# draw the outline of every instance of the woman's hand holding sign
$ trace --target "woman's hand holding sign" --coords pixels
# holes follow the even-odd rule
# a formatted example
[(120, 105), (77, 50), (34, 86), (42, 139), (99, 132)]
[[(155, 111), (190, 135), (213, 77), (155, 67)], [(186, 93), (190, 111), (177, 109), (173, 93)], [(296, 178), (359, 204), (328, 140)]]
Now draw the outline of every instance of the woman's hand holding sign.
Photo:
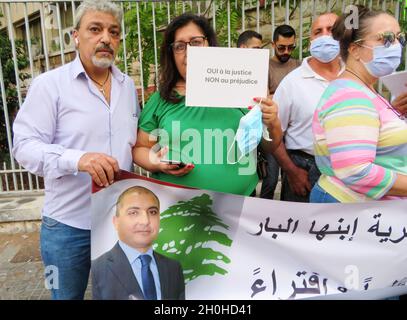
[(262, 114), (262, 121), (269, 133), (269, 137), (273, 140), (269, 141), (263, 138), (261, 144), (262, 148), (267, 152), (271, 152), (278, 147), (282, 140), (282, 132), (281, 125), (280, 121), (278, 117), (278, 107), (276, 103), (270, 98), (265, 98), (255, 97), (253, 100), (260, 105), (261, 110)]

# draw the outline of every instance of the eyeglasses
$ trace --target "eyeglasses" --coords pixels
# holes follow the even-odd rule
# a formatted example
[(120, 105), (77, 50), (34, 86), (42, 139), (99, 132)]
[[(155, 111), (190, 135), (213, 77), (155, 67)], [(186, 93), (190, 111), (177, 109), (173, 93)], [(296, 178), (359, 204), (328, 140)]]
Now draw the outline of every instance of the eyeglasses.
[(295, 44), (291, 45), (277, 45), (276, 48), (278, 52), (285, 52), (287, 50), (289, 52), (293, 52), (291, 51), (295, 50), (296, 46)]
[[(388, 32), (384, 32), (376, 35), (376, 39), (382, 41), (383, 41), (383, 46), (387, 48), (391, 46), (396, 40), (397, 39), (401, 46), (405, 47), (407, 42), (405, 33), (404, 32), (400, 32), (400, 33), (396, 35), (396, 34), (390, 31)], [(354, 42), (356, 43), (364, 41), (364, 39), (359, 39)]]
[(181, 41), (176, 41), (170, 45), (175, 53), (184, 53), (188, 45), (196, 47), (203, 47), (205, 44), (205, 40), (208, 38), (204, 36), (195, 36), (197, 37), (192, 37), (190, 41), (189, 42)]

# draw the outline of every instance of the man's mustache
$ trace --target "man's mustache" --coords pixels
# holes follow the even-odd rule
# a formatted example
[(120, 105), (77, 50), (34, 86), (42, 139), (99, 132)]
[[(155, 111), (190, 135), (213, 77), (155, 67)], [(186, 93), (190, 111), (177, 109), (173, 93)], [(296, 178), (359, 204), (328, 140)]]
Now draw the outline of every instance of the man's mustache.
[(114, 52), (112, 48), (108, 45), (102, 45), (104, 46), (97, 47), (95, 53), (102, 51), (107, 51), (111, 54), (115, 53)]

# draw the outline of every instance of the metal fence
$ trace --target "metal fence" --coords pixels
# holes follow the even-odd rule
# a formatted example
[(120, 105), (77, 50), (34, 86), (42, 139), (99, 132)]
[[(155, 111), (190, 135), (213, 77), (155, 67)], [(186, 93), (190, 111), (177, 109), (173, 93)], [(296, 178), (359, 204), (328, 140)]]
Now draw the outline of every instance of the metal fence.
[[(158, 67), (158, 49), (160, 45), (160, 37), (167, 24), (176, 16), (187, 11), (208, 17), (221, 40), (223, 46), (234, 46), (238, 34), (247, 29), (253, 29), (262, 33), (265, 40), (269, 42), (276, 26), (283, 23), (290, 24), (296, 29), (298, 36), (297, 57), (301, 60), (306, 52), (309, 27), (313, 18), (323, 12), (343, 12), (348, 4), (360, 4), (389, 11), (398, 18), (401, 11), (401, 2), (394, 0), (369, 0), (365, 1), (327, 0), (279, 0), (258, 0), (166, 1), (116, 1), (123, 10), (121, 50), (118, 57), (119, 67), (135, 81), (142, 105), (144, 105), (149, 93), (157, 89)], [(0, 20), (0, 36), (9, 40), (10, 46), (9, 60), (6, 54), (0, 56), (0, 78), (1, 104), (4, 121), (1, 125), (8, 149), (12, 150), (12, 120), (23, 101), (31, 80), (38, 75), (73, 60), (75, 56), (75, 47), (72, 40), (71, 33), (75, 24), (75, 11), (81, 1), (37, 1), (33, 0), (19, 1), (8, 1), (0, 0), (0, 6), (3, 16)], [(0, 170), (0, 192), (31, 191), (43, 189), (43, 179), (32, 175), (18, 165), (10, 152), (2, 155)], [(21, 66), (20, 59), (25, 59), (27, 65)], [(140, 174), (146, 174), (145, 170), (138, 169)]]

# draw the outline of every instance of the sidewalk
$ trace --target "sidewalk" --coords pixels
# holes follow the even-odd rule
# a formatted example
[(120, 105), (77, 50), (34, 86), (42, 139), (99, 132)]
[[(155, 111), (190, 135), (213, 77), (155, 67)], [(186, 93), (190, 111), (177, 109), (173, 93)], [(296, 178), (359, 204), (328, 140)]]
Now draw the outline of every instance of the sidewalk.
[[(50, 293), (45, 287), (44, 276), (43, 274), (44, 270), (40, 255), (39, 236), (39, 231), (34, 232), (13, 234), (0, 234), (0, 300), (50, 300)], [(85, 295), (85, 299), (91, 299), (91, 289), (89, 285)]]
[[(2, 194), (0, 197), (0, 300), (46, 300), (50, 299), (50, 293), (45, 287), (44, 270), (40, 255), (39, 232), (41, 217), (41, 210), (43, 203), (43, 192), (33, 192), (35, 193), (11, 194)], [(92, 294), (89, 287), (84, 298), (89, 300)]]
[(0, 234), (0, 300), (13, 299), (33, 300), (50, 299), (50, 294), (45, 288), (44, 284), (43, 267), (41, 260), (39, 248), (39, 232), (32, 232), (30, 233), (8, 234)]
[(43, 193), (39, 192), (29, 192), (20, 194), (2, 194), (0, 198), (0, 300), (9, 299), (49, 299), (49, 295), (44, 286), (43, 269), (40, 256), (39, 247), (39, 235), (38, 231), (40, 223), (41, 209), (43, 201)]
[(39, 235), (38, 231), (40, 223), (40, 214), (43, 201), (43, 193), (34, 193), (14, 194), (10, 193), (8, 194), (2, 194), (0, 198), (0, 300), (9, 299), (49, 299), (49, 295), (44, 286), (43, 269), (40, 257), (39, 246)]
[(41, 216), (41, 210), (43, 206), (44, 195), (43, 192), (38, 191), (36, 192), (6, 193), (0, 194), (0, 234), (10, 234), (39, 231)]

